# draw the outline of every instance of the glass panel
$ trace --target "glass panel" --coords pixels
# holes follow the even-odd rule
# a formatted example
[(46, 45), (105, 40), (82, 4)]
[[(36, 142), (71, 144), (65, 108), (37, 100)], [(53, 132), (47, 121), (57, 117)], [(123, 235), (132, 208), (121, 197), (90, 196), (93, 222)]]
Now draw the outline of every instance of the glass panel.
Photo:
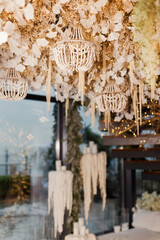
[[(107, 197), (106, 206), (104, 212), (102, 210), (102, 199), (101, 199), (99, 191), (98, 190), (98, 194), (94, 197), (94, 201), (92, 205), (91, 210), (89, 213), (88, 226), (87, 226), (92, 233), (101, 234), (106, 232), (113, 231), (113, 227), (116, 225), (120, 225), (121, 221), (122, 221), (121, 210), (121, 169), (120, 162), (119, 160), (114, 158), (113, 160), (111, 157), (111, 151), (113, 147), (104, 147), (102, 144), (98, 146), (101, 150), (102, 151), (106, 151), (108, 156), (107, 157), (107, 174), (106, 178), (107, 192)], [(91, 116), (86, 116), (84, 109), (82, 107), (80, 112), (83, 120), (83, 132), (85, 136), (85, 131), (87, 131), (86, 134), (85, 141), (86, 146), (90, 141), (96, 141), (96, 139), (101, 138), (104, 134), (99, 129), (99, 118), (100, 117), (96, 116), (94, 128), (91, 127)], [(82, 212), (81, 214), (84, 218), (84, 207), (82, 203)], [(94, 139), (89, 138), (92, 136)]]
[(47, 201), (48, 195), (47, 191), (48, 185), (48, 169), (49, 161), (51, 162), (48, 157), (52, 142), (53, 132), (52, 128), (54, 120), (52, 115), (54, 103), (51, 103), (49, 112), (47, 115), (46, 102), (24, 100), (20, 102), (10, 102), (0, 101), (0, 107), (1, 111), (0, 116), (0, 239), (11, 240), (9, 239), (21, 240), (44, 239), (47, 235), (49, 240), (53, 234), (53, 227), (49, 218), (48, 219)]

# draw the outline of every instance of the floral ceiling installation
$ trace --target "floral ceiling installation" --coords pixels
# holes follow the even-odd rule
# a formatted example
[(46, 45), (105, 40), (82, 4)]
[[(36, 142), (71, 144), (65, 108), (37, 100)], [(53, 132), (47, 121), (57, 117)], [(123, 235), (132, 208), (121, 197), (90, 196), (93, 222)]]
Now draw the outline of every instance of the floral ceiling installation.
[[(129, 113), (133, 116), (138, 109), (146, 102), (148, 97), (154, 98), (159, 101), (160, 88), (158, 84), (155, 90), (156, 78), (160, 73), (159, 60), (159, 0), (148, 1), (146, 5), (144, 0), (77, 0), (0, 0), (0, 78), (4, 77), (7, 68), (13, 68), (20, 73), (23, 78), (27, 79), (31, 89), (36, 90), (40, 89), (42, 85), (46, 84), (49, 75), (50, 75), (47, 87), (50, 84), (54, 87), (57, 100), (63, 101), (68, 98), (72, 98), (76, 101), (80, 100), (80, 93), (78, 89), (79, 76), (75, 70), (71, 73), (58, 67), (55, 62), (55, 54), (52, 54), (55, 44), (63, 39), (70, 41), (71, 31), (70, 24), (77, 28), (81, 29), (86, 41), (92, 42), (96, 47), (96, 61), (90, 70), (83, 76), (85, 83), (85, 95), (90, 99), (106, 91), (107, 85), (110, 81), (115, 82), (126, 97), (131, 97), (133, 103), (131, 107), (126, 107), (122, 114), (127, 117)], [(141, 100), (140, 106), (135, 106), (136, 99)], [(139, 90), (141, 95), (144, 98), (139, 99)], [(138, 120), (140, 116), (135, 116)]]

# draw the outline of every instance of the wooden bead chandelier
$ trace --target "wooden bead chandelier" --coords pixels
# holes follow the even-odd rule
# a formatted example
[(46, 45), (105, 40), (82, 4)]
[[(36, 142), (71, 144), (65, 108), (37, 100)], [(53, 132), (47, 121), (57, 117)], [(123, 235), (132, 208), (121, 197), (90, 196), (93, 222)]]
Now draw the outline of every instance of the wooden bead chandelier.
[(65, 40), (57, 42), (54, 47), (53, 52), (56, 63), (60, 69), (70, 72), (76, 71), (79, 72), (85, 72), (89, 70), (92, 66), (95, 60), (95, 49), (96, 51), (95, 45), (91, 42), (85, 40), (83, 36), (82, 31), (80, 28), (72, 28), (71, 31), (71, 36), (70, 40)]
[(24, 99), (26, 97), (28, 90), (28, 82), (20, 76), (20, 74), (13, 68), (9, 69), (8, 70), (5, 78), (0, 78), (0, 99), (5, 100), (12, 101), (16, 101)]
[(98, 108), (100, 112), (113, 112), (117, 113), (121, 112), (125, 109), (127, 101), (127, 97), (126, 97), (124, 92), (122, 92), (117, 84), (112, 82), (113, 83), (109, 83), (106, 88), (106, 91), (98, 95), (94, 98), (94, 102), (96, 103)]

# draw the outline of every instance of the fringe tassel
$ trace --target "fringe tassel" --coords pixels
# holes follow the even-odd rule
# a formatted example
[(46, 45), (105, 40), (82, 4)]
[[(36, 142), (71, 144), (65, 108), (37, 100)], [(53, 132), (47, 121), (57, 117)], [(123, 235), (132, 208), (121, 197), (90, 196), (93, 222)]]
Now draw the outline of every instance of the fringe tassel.
[(155, 78), (154, 76), (151, 80), (151, 99), (154, 99), (155, 95), (155, 86), (156, 80), (155, 82)]
[(92, 101), (91, 106), (91, 117), (92, 129), (94, 127), (95, 121), (95, 102)]
[(137, 135), (139, 135), (139, 104), (137, 100), (137, 121), (136, 119), (137, 125)]
[(85, 87), (85, 72), (81, 72), (80, 70), (79, 75), (79, 92), (81, 95), (81, 105), (84, 105), (84, 101)]
[(104, 118), (105, 120), (105, 127), (108, 131), (110, 134), (110, 127), (111, 117), (110, 112), (105, 112)]
[(65, 118), (67, 124), (68, 115), (69, 105), (69, 98), (67, 98), (65, 102)]
[(136, 104), (137, 106), (137, 87), (135, 87), (133, 91), (133, 98), (132, 96), (133, 102), (133, 109), (135, 117), (136, 120), (137, 113), (136, 108), (137, 110)]
[(47, 107), (47, 114), (49, 111), (50, 105), (51, 91), (51, 82), (52, 68), (52, 63), (50, 58), (49, 57), (49, 62), (48, 73), (48, 77), (46, 81), (46, 93)]
[(103, 46), (103, 75), (106, 71), (106, 46), (104, 41)]
[(134, 64), (134, 60), (133, 59), (130, 63), (130, 69), (129, 74), (131, 86), (131, 94), (133, 90), (134, 74), (135, 68)]
[(135, 118), (136, 123), (137, 127), (137, 135), (139, 135), (139, 103), (138, 99), (139, 101), (137, 94), (138, 94), (137, 90), (137, 86), (136, 86), (133, 92), (133, 107)]
[(142, 124), (142, 106), (144, 98), (144, 91), (143, 93), (144, 83), (142, 82), (140, 82), (139, 89), (139, 102), (140, 106), (139, 110), (140, 112), (140, 127)]

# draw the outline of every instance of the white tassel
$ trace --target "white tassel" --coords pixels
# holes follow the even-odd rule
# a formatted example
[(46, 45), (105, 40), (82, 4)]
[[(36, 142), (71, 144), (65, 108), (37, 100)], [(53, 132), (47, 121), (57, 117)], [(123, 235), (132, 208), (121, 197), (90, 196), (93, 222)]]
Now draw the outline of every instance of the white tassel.
[(104, 42), (103, 44), (103, 74), (105, 74), (106, 70), (106, 46)]
[(68, 115), (69, 105), (69, 98), (67, 98), (65, 102), (65, 118), (67, 124)]
[(139, 108), (140, 114), (140, 127), (142, 124), (142, 106), (144, 98), (144, 94), (143, 90), (144, 84), (143, 82), (140, 82), (139, 89), (139, 96), (140, 110)]
[(79, 92), (81, 95), (81, 104), (83, 105), (84, 104), (84, 100), (85, 88), (85, 72), (81, 72), (80, 70), (79, 75)]
[(154, 76), (151, 80), (151, 99), (154, 99), (155, 97), (155, 88), (156, 80)]
[(47, 114), (49, 111), (50, 105), (51, 91), (51, 81), (52, 67), (52, 63), (50, 58), (49, 57), (49, 62), (48, 73), (48, 77), (46, 83), (46, 93), (47, 107)]
[(62, 233), (63, 229), (64, 219), (65, 210), (66, 208), (69, 212), (69, 216), (71, 214), (72, 206), (72, 192), (73, 174), (69, 171), (53, 171), (49, 172), (49, 177), (48, 196), (48, 213), (50, 214), (52, 209), (53, 210), (54, 222), (54, 234), (55, 238), (57, 236), (57, 232)]
[(130, 68), (129, 73), (131, 88), (131, 94), (133, 90), (134, 74), (135, 68), (133, 59), (130, 63)]
[(111, 120), (111, 116), (110, 112), (106, 112), (104, 113), (105, 127), (108, 131), (109, 133), (110, 131), (110, 126)]
[(88, 219), (90, 207), (92, 202), (92, 192), (94, 195), (97, 194), (97, 188), (99, 184), (102, 200), (102, 210), (104, 210), (106, 202), (106, 173), (107, 157), (105, 152), (100, 152), (102, 153), (94, 154), (86, 154), (82, 156), (81, 161), (81, 169), (83, 181), (84, 193), (84, 209), (86, 222), (88, 223)]

